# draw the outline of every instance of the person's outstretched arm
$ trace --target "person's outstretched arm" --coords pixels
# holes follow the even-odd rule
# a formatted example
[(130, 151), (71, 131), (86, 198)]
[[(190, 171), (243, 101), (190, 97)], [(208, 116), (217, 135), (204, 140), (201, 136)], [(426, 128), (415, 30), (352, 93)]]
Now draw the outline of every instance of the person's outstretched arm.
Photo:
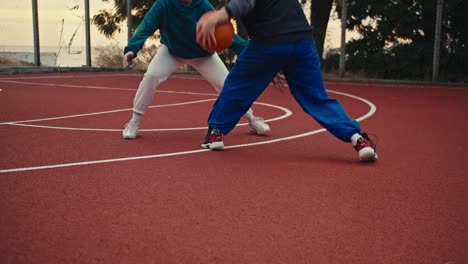
[(126, 67), (131, 59), (135, 58), (143, 46), (146, 40), (155, 33), (155, 31), (159, 29), (160, 25), (160, 20), (163, 13), (164, 5), (161, 3), (164, 1), (157, 1), (151, 8), (145, 16), (143, 20), (139, 26), (134, 36), (130, 40), (124, 50), (123, 66)]

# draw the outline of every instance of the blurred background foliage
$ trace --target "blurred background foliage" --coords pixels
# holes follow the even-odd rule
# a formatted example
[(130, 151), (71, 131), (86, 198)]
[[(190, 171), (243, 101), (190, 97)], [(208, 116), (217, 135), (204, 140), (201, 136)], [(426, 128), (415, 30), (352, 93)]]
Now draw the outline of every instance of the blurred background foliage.
[[(388, 1), (366, 0), (347, 0), (347, 9), (346, 26), (348, 30), (358, 36), (346, 42), (346, 65), (347, 75), (354, 75), (366, 78), (372, 78), (410, 80), (430, 80), (434, 48), (434, 40), (436, 9), (436, 1), (418, 0), (396, 0)], [(462, 0), (444, 0), (440, 56), (440, 79), (444, 81), (466, 82), (468, 77), (468, 53), (467, 49), (468, 27), (466, 20), (467, 2)], [(304, 12), (314, 28), (313, 33), (317, 48), (323, 59), (322, 64), (324, 72), (337, 72), (340, 53), (339, 49), (324, 50), (324, 44), (331, 12), (334, 8), (338, 17), (341, 13), (341, 1), (333, 0), (299, 0), (304, 8)], [(116, 33), (127, 27), (127, 2), (123, 0), (114, 0), (114, 10), (102, 10), (92, 18), (93, 24), (97, 26), (100, 32), (110, 38)], [(132, 30), (134, 33), (147, 12), (156, 0), (132, 0)], [(230, 69), (235, 60), (235, 55), (229, 51), (224, 51), (219, 54)], [(242, 37), (248, 39), (245, 29), (242, 24), (238, 23), (238, 34)], [(215, 8), (220, 8), (225, 4), (225, 0), (209, 0)], [(151, 53), (157, 47), (153, 47), (145, 51)], [(155, 40), (160, 36), (154, 35)], [(107, 2), (112, 0), (101, 0)]]

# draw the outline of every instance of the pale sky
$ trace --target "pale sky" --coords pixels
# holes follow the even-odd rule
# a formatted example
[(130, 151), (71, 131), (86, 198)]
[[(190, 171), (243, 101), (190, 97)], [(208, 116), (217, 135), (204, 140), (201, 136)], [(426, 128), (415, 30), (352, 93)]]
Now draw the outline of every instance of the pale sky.
[[(85, 46), (85, 33), (84, 24), (79, 26), (82, 19), (80, 16), (84, 18), (84, 0), (38, 0), (39, 31), (40, 41), (41, 45), (48, 46), (58, 46), (62, 27), (62, 18), (64, 21), (62, 39), (68, 43), (77, 28), (78, 30), (73, 39), (73, 45)], [(16, 45), (29, 46), (33, 45), (32, 6), (31, 0), (0, 0), (0, 31), (3, 35), (0, 39), (0, 45)], [(91, 46), (106, 45), (112, 42), (101, 35), (95, 26), (91, 25)], [(101, 0), (90, 0), (90, 18), (101, 9), (113, 9), (113, 1), (104, 4)], [(125, 45), (127, 41), (126, 23), (121, 34), (116, 35), (116, 41), (122, 45)], [(68, 9), (78, 5), (78, 10), (71, 11)]]
[[(62, 27), (62, 19), (64, 20), (63, 29), (62, 40), (68, 43), (77, 29), (78, 30), (73, 39), (72, 45), (81, 46), (85, 46), (85, 33), (84, 24), (79, 26), (82, 20), (79, 16), (84, 17), (84, 0), (38, 0), (40, 36), (40, 42), (41, 46), (58, 46)], [(32, 0), (0, 0), (0, 31), (3, 35), (0, 39), (0, 46), (18, 45), (19, 46), (33, 46), (32, 7)], [(91, 46), (97, 46), (106, 45), (112, 43), (116, 43), (121, 46), (125, 46), (127, 41), (126, 24), (124, 24), (122, 32), (115, 36), (115, 40), (109, 40), (100, 34), (95, 26), (91, 25)], [(340, 41), (340, 21), (331, 19), (329, 23), (329, 37), (325, 44), (333, 48), (339, 47)], [(103, 4), (102, 0), (90, 0), (90, 15), (91, 19), (100, 9), (112, 9), (114, 0)], [(78, 10), (69, 11), (69, 9), (77, 5), (79, 6)], [(347, 38), (352, 37), (348, 34)], [(308, 10), (306, 14), (308, 17)]]

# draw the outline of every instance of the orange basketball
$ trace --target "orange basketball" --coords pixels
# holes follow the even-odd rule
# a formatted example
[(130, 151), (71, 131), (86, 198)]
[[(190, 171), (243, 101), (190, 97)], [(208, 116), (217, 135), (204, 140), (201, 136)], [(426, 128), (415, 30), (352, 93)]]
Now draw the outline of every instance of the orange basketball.
[(229, 48), (232, 44), (234, 37), (234, 28), (231, 22), (227, 21), (226, 23), (218, 24), (215, 29), (215, 32), (214, 32), (217, 43), (216, 47), (214, 47), (213, 51), (220, 51)]
[[(220, 51), (226, 49), (231, 46), (232, 43), (234, 39), (234, 28), (231, 22), (227, 20), (227, 22), (216, 25), (214, 34), (217, 44), (214, 46), (202, 47), (205, 49), (211, 51)], [(210, 11), (206, 13), (200, 18), (200, 20), (204, 19), (208, 16), (214, 12), (215, 11)]]

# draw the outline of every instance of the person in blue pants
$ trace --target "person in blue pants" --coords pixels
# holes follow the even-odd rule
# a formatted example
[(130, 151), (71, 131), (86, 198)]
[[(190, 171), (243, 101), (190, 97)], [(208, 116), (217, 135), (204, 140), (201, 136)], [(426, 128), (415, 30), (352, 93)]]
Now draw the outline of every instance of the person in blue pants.
[(312, 29), (308, 22), (298, 1), (284, 0), (230, 0), (225, 7), (201, 18), (197, 24), (197, 41), (203, 47), (208, 47), (216, 41), (213, 34), (215, 26), (232, 18), (241, 20), (249, 34), (250, 40), (247, 46), (239, 56), (235, 64), (224, 83), (223, 90), (213, 106), (208, 119), (209, 128), (201, 147), (217, 150), (224, 148), (222, 136), (228, 134), (236, 125), (242, 116), (262, 93), (279, 71), (283, 72), (292, 94), (301, 107), (319, 123), (336, 137), (345, 142), (351, 142), (357, 152), (361, 161), (375, 161), (377, 157), (376, 146), (366, 133), (361, 133), (361, 128), (358, 122), (350, 119), (340, 103), (335, 99), (330, 98), (326, 91), (322, 77), (319, 58), (312, 35)]

